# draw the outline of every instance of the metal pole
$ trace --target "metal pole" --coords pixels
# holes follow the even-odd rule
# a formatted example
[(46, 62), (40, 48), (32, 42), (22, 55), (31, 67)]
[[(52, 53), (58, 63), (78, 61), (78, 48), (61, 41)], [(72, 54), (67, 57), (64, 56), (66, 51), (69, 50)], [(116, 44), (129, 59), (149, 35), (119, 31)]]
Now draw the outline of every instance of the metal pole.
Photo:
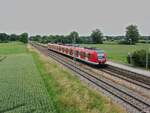
[(74, 54), (73, 56), (75, 57), (73, 58), (75, 65), (75, 69), (76, 67), (76, 60), (75, 56), (76, 58), (75, 46), (76, 40), (75, 35), (73, 35), (73, 39), (74, 49), (73, 55)]
[[(130, 57), (130, 63), (132, 66), (132, 52), (131, 50)], [(132, 39), (129, 39), (130, 43), (130, 47), (132, 44)]]
[(146, 43), (147, 47), (146, 52), (146, 69), (148, 69), (148, 51), (149, 53), (148, 44), (148, 38), (147, 36)]

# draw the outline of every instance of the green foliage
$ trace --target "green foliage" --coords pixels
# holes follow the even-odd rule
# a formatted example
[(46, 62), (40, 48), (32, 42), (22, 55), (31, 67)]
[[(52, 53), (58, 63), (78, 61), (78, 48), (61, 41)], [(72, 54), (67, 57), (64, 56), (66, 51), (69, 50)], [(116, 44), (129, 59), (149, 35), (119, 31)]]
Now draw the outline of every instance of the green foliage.
[(15, 34), (11, 34), (9, 37), (10, 42), (11, 41), (15, 41), (19, 40), (19, 36)]
[(102, 38), (103, 40), (103, 35), (101, 31), (98, 29), (94, 30), (93, 29), (91, 36), (93, 42), (95, 43), (102, 44), (103, 43)]
[(4, 42), (4, 43), (8, 42), (9, 38), (9, 36), (5, 33), (0, 33), (0, 42)]
[[(131, 55), (132, 57), (132, 61), (130, 61), (130, 56), (128, 55), (127, 57), (128, 63), (131, 63), (136, 66), (145, 67), (146, 65), (146, 50), (145, 49), (141, 49), (141, 50), (134, 51)], [(148, 58), (149, 65), (148, 66), (150, 69), (150, 52), (148, 53), (149, 59)]]
[[(85, 43), (89, 44), (87, 43), (95, 43), (99, 42), (97, 43), (102, 43), (102, 41), (99, 37), (97, 41), (98, 42), (93, 42), (93, 41), (91, 36), (79, 36), (78, 32), (74, 31), (72, 32), (68, 35), (64, 36), (65, 35), (57, 35), (43, 36), (38, 35), (34, 36), (31, 36), (29, 39), (32, 41), (36, 41), (42, 43), (49, 43), (49, 42), (54, 43), (58, 43), (69, 44), (76, 43), (78, 44)], [(102, 36), (102, 35), (99, 31), (97, 36), (97, 34), (96, 33), (96, 37), (98, 36)]]
[(150, 40), (150, 36), (140, 36), (139, 39), (142, 40)]
[[(80, 44), (86, 44), (99, 43), (103, 43), (103, 41), (111, 41), (118, 42), (120, 44), (135, 44), (135, 38), (133, 39), (129, 39), (125, 37), (127, 36), (105, 36), (104, 38), (102, 32), (98, 29), (97, 29), (92, 32), (91, 36), (79, 36), (79, 34), (75, 31), (71, 32), (70, 34), (65, 36), (63, 35), (56, 35), (42, 36), (38, 35), (34, 36), (31, 36), (29, 39), (32, 41), (36, 41), (41, 43), (45, 43), (45, 44), (50, 42), (51, 43), (57, 43), (70, 44), (74, 43), (75, 40), (75, 43)], [(150, 36), (140, 36), (139, 38), (144, 40), (149, 39), (150, 41)], [(131, 27), (131, 30), (128, 31), (134, 31)], [(130, 35), (128, 36), (132, 36), (134, 35)], [(131, 33), (133, 32), (128, 32)], [(128, 28), (130, 29), (130, 27)], [(74, 37), (75, 35), (75, 39)]]
[(79, 35), (76, 31), (74, 31), (70, 33), (69, 37), (72, 43), (76, 43), (77, 39), (78, 41)]
[(81, 44), (88, 44), (93, 43), (92, 40), (93, 39), (89, 36), (80, 36), (76, 41), (76, 43)]
[(124, 40), (120, 40), (119, 39), (118, 44), (124, 44), (128, 45), (130, 43), (128, 41)]
[(105, 36), (107, 41), (115, 41), (113, 40), (117, 41), (125, 39), (125, 36)]
[(129, 44), (134, 44), (138, 42), (140, 34), (139, 36), (139, 33), (138, 29), (136, 25), (128, 25), (130, 26), (126, 27), (126, 40), (128, 43)]
[(37, 36), (32, 36), (29, 38), (30, 40), (40, 42), (41, 36), (39, 35), (35, 35)]
[(67, 37), (62, 36), (64, 35), (57, 35), (43, 36), (37, 35), (35, 36), (31, 36), (29, 39), (32, 41), (36, 41), (41, 43), (45, 43), (45, 44), (50, 42), (53, 43), (71, 43), (70, 39)]
[(0, 43), (7, 43), (11, 41), (20, 41), (24, 43), (28, 43), (28, 34), (27, 33), (23, 33), (20, 35), (13, 34), (9, 35), (5, 33), (0, 33)]
[(139, 43), (150, 43), (150, 40), (139, 40)]
[(28, 43), (28, 33), (22, 33), (19, 38), (20, 41), (24, 43)]

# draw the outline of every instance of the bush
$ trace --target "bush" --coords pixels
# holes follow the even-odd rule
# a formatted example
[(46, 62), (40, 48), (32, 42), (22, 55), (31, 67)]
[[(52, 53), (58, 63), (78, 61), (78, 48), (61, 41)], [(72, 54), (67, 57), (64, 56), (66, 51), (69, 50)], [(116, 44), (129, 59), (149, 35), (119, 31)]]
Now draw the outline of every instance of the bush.
[[(145, 50), (141, 49), (143, 50), (138, 50), (134, 52), (131, 54), (132, 58), (132, 62), (130, 60), (130, 55), (127, 56), (127, 59), (128, 63), (131, 63), (136, 66), (143, 67), (147, 66), (146, 65), (146, 50)], [(148, 60), (149, 63), (148, 64), (149, 69), (150, 67), (150, 51), (148, 54), (149, 57)]]
[[(147, 40), (139, 40), (139, 43), (147, 43)], [(148, 43), (150, 43), (150, 41), (148, 39)]]
[(139, 40), (139, 43), (146, 43), (146, 40)]
[(128, 44), (130, 43), (125, 40), (122, 40), (117, 43), (119, 44)]

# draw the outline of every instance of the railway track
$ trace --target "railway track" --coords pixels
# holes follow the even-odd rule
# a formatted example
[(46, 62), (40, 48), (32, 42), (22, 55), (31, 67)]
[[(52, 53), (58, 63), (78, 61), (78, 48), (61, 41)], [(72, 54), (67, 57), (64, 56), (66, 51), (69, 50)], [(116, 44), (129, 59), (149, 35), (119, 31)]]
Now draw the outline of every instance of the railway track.
[(145, 84), (150, 86), (150, 77), (146, 76), (133, 72), (120, 68), (109, 65), (107, 66), (107, 70), (110, 70), (118, 74), (120, 74), (128, 78), (134, 79), (135, 80), (139, 82), (141, 82)]
[[(136, 85), (148, 90), (150, 90), (150, 76), (149, 78), (142, 75), (139, 75), (132, 72), (127, 71), (123, 69), (118, 68), (108, 65), (104, 66), (107, 68), (101, 68), (93, 67), (91, 68), (95, 68), (99, 70), (114, 76), (121, 79)], [(38, 44), (40, 45), (38, 46), (41, 46), (45, 48), (47, 48), (46, 46)], [(62, 57), (66, 58), (63, 56), (62, 56)]]
[(121, 79), (136, 85), (148, 90), (150, 90), (150, 85), (149, 85), (142, 81), (137, 80), (136, 76), (135, 78), (128, 77), (126, 77), (131, 75), (128, 75), (122, 72), (117, 72), (112, 69), (108, 68), (106, 69), (101, 69), (101, 71), (102, 71), (109, 74)]
[[(80, 76), (89, 81), (97, 87), (99, 87), (108, 92), (112, 95), (118, 98), (129, 105), (135, 109), (140, 113), (150, 113), (150, 101), (149, 101), (143, 97), (135, 93), (130, 90), (116, 84), (111, 81), (104, 78), (98, 78), (90, 73), (89, 73), (80, 67), (80, 68), (75, 65), (73, 64), (75, 63), (68, 61), (67, 63), (66, 60), (62, 57), (63, 56), (52, 51), (47, 51), (48, 53), (47, 55), (54, 59), (68, 68), (79, 75)], [(39, 45), (37, 45), (31, 44), (35, 47), (40, 51), (46, 51), (43, 45), (43, 48), (40, 48)]]

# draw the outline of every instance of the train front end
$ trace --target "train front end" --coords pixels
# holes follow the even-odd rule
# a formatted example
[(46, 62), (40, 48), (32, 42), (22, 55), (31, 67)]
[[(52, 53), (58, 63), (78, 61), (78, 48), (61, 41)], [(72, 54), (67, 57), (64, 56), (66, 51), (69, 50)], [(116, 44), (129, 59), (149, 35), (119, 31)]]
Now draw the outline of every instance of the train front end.
[(106, 53), (102, 50), (101, 49), (97, 49), (96, 52), (97, 52), (97, 56), (99, 64), (105, 64), (107, 60), (107, 58), (105, 57), (107, 57)]

